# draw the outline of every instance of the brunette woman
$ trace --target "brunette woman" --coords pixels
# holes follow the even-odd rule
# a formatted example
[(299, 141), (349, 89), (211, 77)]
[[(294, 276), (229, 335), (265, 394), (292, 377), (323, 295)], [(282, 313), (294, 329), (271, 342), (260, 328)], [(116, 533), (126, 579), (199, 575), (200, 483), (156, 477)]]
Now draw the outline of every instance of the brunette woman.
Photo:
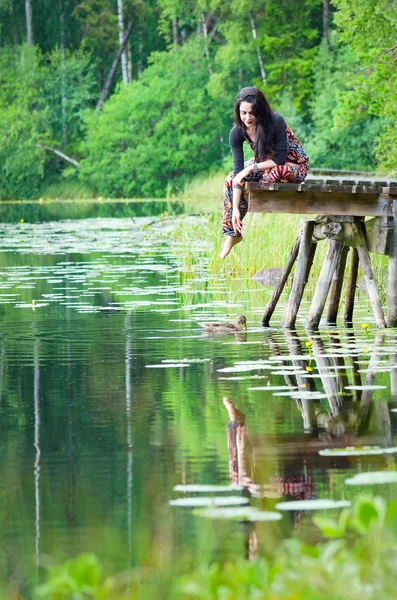
[[(279, 182), (301, 183), (305, 178), (309, 168), (307, 156), (302, 146), (279, 113), (273, 111), (263, 93), (255, 87), (246, 87), (239, 92), (236, 98), (234, 108), (234, 125), (230, 132), (229, 138), (232, 154), (234, 169), (225, 181), (224, 194), (223, 233), (228, 236), (219, 257), (225, 258), (234, 246), (242, 240), (242, 221), (247, 211), (248, 206), (243, 185), (245, 178), (251, 175), (257, 175), (260, 181), (267, 183)], [(243, 142), (248, 143), (255, 154), (254, 158), (244, 163)]]

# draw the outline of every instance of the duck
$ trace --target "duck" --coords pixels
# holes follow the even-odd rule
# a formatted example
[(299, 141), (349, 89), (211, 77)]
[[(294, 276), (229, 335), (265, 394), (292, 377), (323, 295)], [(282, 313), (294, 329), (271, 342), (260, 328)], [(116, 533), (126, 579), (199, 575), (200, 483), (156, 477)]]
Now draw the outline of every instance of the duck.
[(214, 322), (200, 322), (198, 323), (206, 332), (211, 333), (237, 333), (247, 329), (246, 321), (246, 317), (241, 315), (237, 317), (234, 323), (226, 322), (228, 321)]

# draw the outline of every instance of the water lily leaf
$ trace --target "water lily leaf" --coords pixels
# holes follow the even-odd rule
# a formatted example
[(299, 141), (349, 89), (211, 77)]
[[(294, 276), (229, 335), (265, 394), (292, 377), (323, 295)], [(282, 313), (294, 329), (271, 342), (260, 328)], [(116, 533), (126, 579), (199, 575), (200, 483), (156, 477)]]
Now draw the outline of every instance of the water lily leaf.
[(393, 483), (397, 483), (397, 471), (372, 471), (374, 472), (359, 473), (350, 478), (346, 479), (345, 483), (349, 485), (372, 485)]
[(348, 385), (350, 386), (345, 386), (345, 388), (343, 389), (350, 390), (376, 390), (387, 389), (387, 387), (382, 385)]
[(180, 484), (173, 487), (174, 491), (180, 492), (195, 493), (207, 493), (228, 492), (241, 491), (245, 488), (240, 485), (221, 485), (199, 484), (190, 484), (184, 485)]
[(235, 506), (247, 504), (250, 502), (247, 498), (240, 496), (227, 496), (225, 497), (195, 497), (179, 498), (171, 501), (168, 503), (172, 506), (185, 507), (205, 507), (228, 506)]
[(188, 363), (184, 362), (182, 363), (164, 363), (153, 365), (145, 365), (145, 368), (173, 368), (188, 367), (191, 365)]
[(319, 453), (322, 456), (352, 456), (375, 455), (390, 454), (397, 453), (397, 447), (391, 447), (385, 448), (378, 446), (369, 446), (355, 447), (351, 447), (339, 448), (335, 448), (320, 450)]
[(289, 386), (274, 386), (268, 385), (270, 386), (264, 386), (252, 387), (248, 388), (248, 390), (253, 391), (257, 391), (261, 390), (261, 391), (265, 390), (270, 391), (276, 391), (289, 390), (293, 389), (297, 390), (298, 389), (297, 385), (292, 388)]
[(261, 511), (253, 507), (243, 507), (239, 508), (224, 508), (226, 509), (213, 508), (199, 509), (195, 510), (193, 514), (203, 517), (213, 519), (256, 522), (263, 521), (275, 521), (279, 520), (283, 517), (280, 513), (273, 511)]
[(349, 507), (351, 504), (349, 501), (343, 500), (336, 501), (331, 499), (310, 499), (306, 500), (298, 501), (293, 501), (281, 502), (276, 504), (276, 508), (279, 510), (324, 510)]
[(273, 396), (286, 396), (290, 397), (294, 399), (309, 400), (317, 400), (324, 399), (328, 398), (328, 395), (324, 393), (313, 391), (315, 392), (307, 391), (293, 391), (289, 392), (278, 392), (273, 394)]

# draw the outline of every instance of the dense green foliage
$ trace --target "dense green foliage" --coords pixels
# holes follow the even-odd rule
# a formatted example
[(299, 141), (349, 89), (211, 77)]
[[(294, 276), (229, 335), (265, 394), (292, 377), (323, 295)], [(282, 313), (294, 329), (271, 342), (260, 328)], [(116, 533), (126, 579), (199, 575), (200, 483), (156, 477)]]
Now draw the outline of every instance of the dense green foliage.
[[(397, 85), (396, 51), (394, 33), (397, 20), (397, 5), (383, 0), (334, 0), (333, 5), (317, 0), (254, 3), (250, 0), (223, 2), (163, 0), (123, 0), (120, 14), (115, 0), (62, 0), (54, 5), (48, 1), (0, 0), (0, 198), (38, 197), (64, 176), (74, 183), (78, 179), (95, 194), (110, 196), (160, 196), (180, 191), (192, 177), (225, 168), (224, 157), (228, 155), (227, 134), (232, 122), (232, 102), (239, 87), (252, 84), (262, 87), (275, 109), (280, 109), (307, 147), (313, 167), (360, 169), (395, 168)], [(119, 20), (122, 15), (124, 33), (131, 22), (132, 29), (123, 58), (111, 80), (102, 110), (95, 110), (119, 46)], [(81, 164), (78, 168), (52, 150), (60, 150)]]
[[(234, 562), (202, 564), (194, 572), (181, 576), (168, 590), (165, 584), (170, 574), (151, 570), (147, 573), (133, 572), (104, 578), (102, 565), (96, 556), (87, 554), (49, 568), (46, 582), (38, 589), (38, 598), (56, 600), (82, 597), (105, 600), (117, 597), (121, 599), (141, 599), (149, 600), (161, 597), (173, 600), (218, 600), (222, 599), (239, 600), (283, 600), (290, 598), (296, 600), (370, 600), (375, 599), (390, 600), (395, 597), (396, 562), (394, 558), (396, 539), (395, 522), (396, 508), (395, 503), (386, 504), (380, 497), (360, 497), (351, 509), (344, 509), (339, 518), (330, 518), (319, 514), (314, 520), (324, 535), (333, 540), (326, 543), (308, 544), (298, 537), (283, 542), (269, 559), (241, 560)], [(167, 569), (178, 572), (178, 565), (167, 565)]]
[(92, 116), (88, 123), (90, 133), (84, 149), (85, 158), (82, 163), (81, 171), (82, 177), (89, 179), (102, 194), (109, 196), (153, 196), (164, 197), (172, 185), (172, 191), (180, 189), (187, 183), (193, 174), (198, 175), (206, 172), (212, 164), (219, 164), (222, 154), (221, 134), (226, 135), (224, 114), (228, 107), (220, 101), (215, 103), (209, 97), (206, 89), (207, 71), (201, 59), (201, 46), (194, 41), (188, 43), (177, 52), (163, 53), (156, 57), (154, 64), (144, 72), (139, 81), (123, 86), (111, 97), (98, 117)]

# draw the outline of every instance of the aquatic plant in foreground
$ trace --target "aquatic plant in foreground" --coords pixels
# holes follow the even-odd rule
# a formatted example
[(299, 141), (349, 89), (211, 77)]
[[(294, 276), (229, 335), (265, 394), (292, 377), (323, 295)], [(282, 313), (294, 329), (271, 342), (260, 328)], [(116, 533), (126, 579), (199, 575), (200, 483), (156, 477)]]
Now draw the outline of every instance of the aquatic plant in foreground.
[(172, 560), (161, 569), (137, 569), (110, 577), (103, 577), (99, 559), (92, 555), (83, 555), (48, 570), (46, 581), (37, 591), (37, 598), (56, 600), (79, 598), (90, 598), (95, 600), (126, 599), (213, 600), (223, 599), (238, 600), (283, 600), (290, 598), (296, 600), (379, 600), (395, 599), (395, 582), (397, 574), (396, 548), (397, 544), (397, 502), (386, 503), (382, 498), (364, 496), (357, 499), (352, 506), (341, 511), (338, 518), (330, 518), (326, 512), (319, 513), (312, 519), (325, 537), (321, 543), (309, 545), (297, 537), (284, 541), (272, 556), (260, 559), (219, 562), (199, 565), (193, 572), (181, 575)]

